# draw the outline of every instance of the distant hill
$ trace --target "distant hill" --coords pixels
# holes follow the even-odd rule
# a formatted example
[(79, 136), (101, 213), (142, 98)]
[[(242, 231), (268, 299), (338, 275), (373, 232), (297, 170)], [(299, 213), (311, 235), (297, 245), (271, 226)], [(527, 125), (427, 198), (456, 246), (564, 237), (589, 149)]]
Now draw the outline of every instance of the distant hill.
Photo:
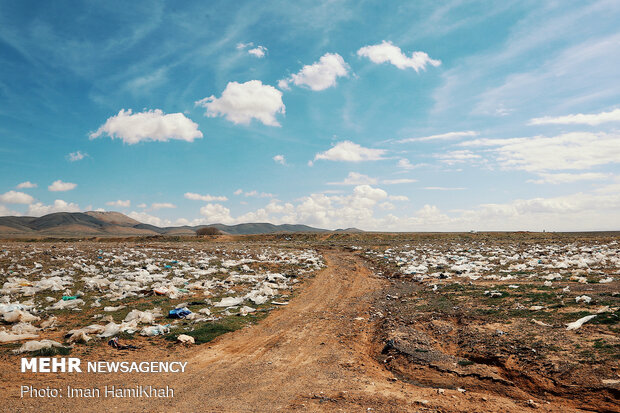
[[(0, 237), (47, 236), (77, 237), (86, 236), (135, 236), (158, 235), (193, 235), (197, 229), (208, 226), (206, 225), (197, 226), (161, 227), (142, 223), (118, 212), (108, 212), (91, 211), (82, 213), (59, 212), (37, 217), (8, 216), (0, 217)], [(268, 223), (248, 223), (229, 226), (230, 225), (219, 224), (207, 225), (216, 228), (225, 234), (240, 235), (269, 234), (287, 232), (329, 232), (328, 230), (316, 228), (304, 225), (296, 225), (290, 224), (276, 225)], [(356, 232), (361, 231), (356, 229), (337, 230), (337, 231)]]
[[(315, 228), (309, 226), (288, 224), (276, 225), (268, 223), (245, 223), (231, 226), (220, 224), (207, 225), (216, 228), (225, 233), (233, 235), (244, 235), (265, 234), (283, 232), (328, 232), (328, 230)], [(200, 226), (195, 229), (202, 227)]]

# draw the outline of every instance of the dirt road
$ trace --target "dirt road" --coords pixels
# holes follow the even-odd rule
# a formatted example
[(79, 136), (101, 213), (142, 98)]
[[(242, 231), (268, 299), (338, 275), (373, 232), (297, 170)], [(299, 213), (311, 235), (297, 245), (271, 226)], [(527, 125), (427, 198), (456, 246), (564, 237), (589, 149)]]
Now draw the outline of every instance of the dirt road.
[[(480, 411), (529, 411), (527, 403), (484, 394), (446, 390), (440, 394), (437, 389), (418, 387), (398, 381), (373, 358), (372, 332), (373, 328), (371, 303), (386, 281), (372, 274), (360, 258), (351, 253), (326, 250), (327, 268), (318, 273), (288, 305), (274, 311), (260, 324), (222, 336), (210, 344), (170, 355), (170, 359), (188, 360), (188, 370), (185, 374), (167, 375), (161, 374), (109, 375), (93, 374), (36, 376), (36, 383), (59, 387), (69, 384), (75, 387), (115, 385), (130, 387), (137, 384), (170, 387), (174, 389), (174, 397), (167, 399), (121, 399), (115, 398), (79, 399), (58, 398), (24, 399), (18, 397), (15, 383), (7, 383), (5, 374), (1, 391), (9, 396), (3, 398), (9, 411), (81, 411), (97, 409), (112, 411), (245, 412), (290, 411)], [(562, 406), (544, 405), (541, 410), (560, 411)], [(144, 361), (144, 354), (136, 352), (130, 357)]]

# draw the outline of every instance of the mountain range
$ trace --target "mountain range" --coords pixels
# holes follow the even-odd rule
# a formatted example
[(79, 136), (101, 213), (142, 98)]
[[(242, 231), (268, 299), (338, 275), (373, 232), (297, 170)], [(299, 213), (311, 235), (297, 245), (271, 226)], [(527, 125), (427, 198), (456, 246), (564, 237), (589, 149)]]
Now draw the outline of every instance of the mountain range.
[[(288, 224), (276, 225), (269, 223), (247, 223), (229, 226), (230, 225), (218, 224), (193, 226), (161, 227), (142, 223), (118, 212), (108, 212), (90, 211), (82, 213), (59, 212), (38, 217), (16, 216), (8, 216), (0, 217), (0, 237), (43, 236), (65, 236), (69, 237), (94, 236), (136, 236), (169, 235), (194, 235), (197, 230), (204, 227), (215, 227), (223, 233), (232, 235), (263, 234), (287, 232), (328, 232), (328, 230), (302, 225), (296, 225)], [(337, 230), (335, 231), (361, 232), (359, 230), (352, 228), (345, 230)]]

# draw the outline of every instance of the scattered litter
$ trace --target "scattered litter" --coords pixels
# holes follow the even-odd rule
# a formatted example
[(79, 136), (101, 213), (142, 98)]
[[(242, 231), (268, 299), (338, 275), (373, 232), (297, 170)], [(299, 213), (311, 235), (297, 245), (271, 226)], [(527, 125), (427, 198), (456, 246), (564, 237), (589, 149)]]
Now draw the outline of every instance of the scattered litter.
[(216, 307), (230, 307), (239, 305), (243, 303), (244, 299), (241, 297), (228, 297), (224, 298), (219, 302), (214, 305)]
[(177, 337), (177, 341), (183, 344), (189, 345), (190, 344), (195, 344), (195, 340), (194, 337), (188, 335), (182, 334)]
[(161, 335), (169, 333), (170, 329), (169, 330), (169, 325), (155, 325), (153, 326), (145, 327), (140, 331), (140, 335), (147, 336), (154, 336)]
[(168, 317), (171, 318), (176, 318), (180, 319), (185, 318), (191, 314), (193, 313), (188, 309), (185, 307), (181, 307), (183, 308), (177, 308), (169, 311)]
[(60, 348), (66, 348), (62, 344), (52, 340), (45, 339), (37, 341), (35, 340), (24, 343), (19, 349), (13, 350), (14, 353), (19, 354), (26, 352), (32, 352), (37, 351), (43, 349), (55, 347)]
[(248, 306), (244, 306), (240, 308), (239, 315), (243, 316), (247, 316), (248, 314), (256, 311), (257, 310), (253, 308)]
[(36, 338), (39, 336), (36, 334), (19, 334), (11, 333), (4, 331), (0, 331), (0, 343), (3, 343), (23, 340)]
[(115, 307), (113, 306), (108, 306), (104, 307), (103, 311), (108, 312), (113, 312), (118, 311), (127, 307), (124, 305), (120, 305)]
[(576, 303), (585, 302), (583, 303), (589, 304), (592, 300), (592, 298), (586, 295), (582, 295), (575, 298)]
[(113, 337), (115, 338), (110, 339), (107, 344), (112, 347), (119, 350), (133, 349), (137, 349), (139, 348), (133, 345), (124, 345), (119, 343), (119, 341), (118, 337)]
[(596, 315), (590, 315), (583, 317), (574, 322), (567, 324), (567, 330), (574, 330), (578, 329), (585, 323), (596, 317)]

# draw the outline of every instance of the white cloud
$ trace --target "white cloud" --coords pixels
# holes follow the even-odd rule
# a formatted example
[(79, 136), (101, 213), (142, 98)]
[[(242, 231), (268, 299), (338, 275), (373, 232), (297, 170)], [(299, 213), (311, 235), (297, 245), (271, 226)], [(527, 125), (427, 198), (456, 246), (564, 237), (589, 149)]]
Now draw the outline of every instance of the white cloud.
[(393, 201), (407, 201), (410, 199), (406, 196), (400, 195), (392, 195), (387, 198)]
[(410, 170), (424, 166), (426, 166), (426, 164), (411, 164), (411, 162), (407, 159), (403, 158), (398, 161), (398, 162), (397, 166), (402, 169), (409, 170)]
[(30, 195), (25, 193), (12, 190), (0, 195), (0, 203), (19, 204), (31, 204), (34, 202), (34, 198)]
[(444, 163), (448, 165), (452, 165), (481, 158), (481, 156), (474, 153), (469, 150), (456, 150), (445, 153), (435, 154), (434, 156), (440, 160), (440, 162)]
[(202, 201), (208, 202), (219, 201), (227, 201), (228, 199), (227, 197), (223, 196), (213, 196), (208, 194), (204, 195), (202, 195), (195, 193), (188, 192), (183, 195), (186, 199)]
[(72, 190), (78, 185), (74, 183), (64, 182), (61, 180), (57, 180), (52, 183), (52, 184), (48, 186), (48, 190), (54, 192), (67, 191)]
[(110, 206), (123, 207), (130, 207), (131, 203), (130, 200), (118, 200), (114, 201), (106, 202), (106, 205)]
[(16, 188), (21, 189), (34, 188), (38, 187), (36, 183), (31, 183), (30, 181), (26, 181), (17, 185)]
[(256, 57), (261, 58), (265, 56), (267, 49), (266, 47), (260, 45), (255, 48), (248, 50), (248, 53)]
[(231, 217), (229, 209), (220, 204), (212, 204), (210, 203), (200, 208), (200, 214), (204, 216), (207, 222), (211, 224), (219, 223), (226, 224), (232, 224), (236, 221)]
[(464, 137), (473, 137), (479, 135), (479, 133), (475, 131), (461, 131), (457, 132), (450, 132), (442, 134), (439, 134), (422, 137), (402, 139), (403, 140), (397, 140), (396, 143), (419, 142), (441, 140), (445, 140), (456, 139)]
[(126, 110), (122, 109), (117, 115), (109, 118), (106, 121), (97, 131), (90, 134), (90, 139), (95, 139), (106, 133), (111, 139), (120, 138), (124, 143), (131, 144), (135, 144), (142, 141), (158, 141), (165, 142), (171, 140), (181, 140), (191, 142), (195, 139), (204, 137), (202, 132), (198, 130), (198, 125), (181, 113), (164, 114), (162, 110), (158, 109), (132, 114), (132, 109)]
[(528, 182), (539, 184), (557, 184), (572, 183), (580, 181), (599, 180), (607, 179), (611, 176), (609, 174), (601, 173), (582, 173), (578, 174), (568, 173), (558, 173), (554, 174), (546, 173), (540, 173), (539, 175), (542, 179), (534, 180), (528, 180)]
[(241, 189), (237, 189), (234, 193), (234, 195), (238, 195), (237, 196), (242, 194), (243, 192), (243, 190)]
[(538, 118), (534, 118), (529, 121), (528, 125), (558, 124), (585, 124), (593, 126), (608, 122), (620, 122), (620, 109), (616, 109), (608, 112), (603, 112), (596, 114), (573, 114), (555, 117), (547, 116)]
[(493, 148), (490, 150), (497, 155), (497, 161), (506, 168), (519, 169), (533, 172), (553, 170), (563, 170), (572, 169), (581, 170), (601, 165), (620, 162), (620, 132), (608, 133), (572, 132), (548, 138), (543, 136), (503, 139), (481, 139), (461, 143), (460, 146), (476, 146)]
[(320, 91), (336, 85), (338, 77), (345, 77), (348, 73), (349, 67), (341, 56), (336, 53), (326, 53), (316, 62), (310, 65), (305, 65), (298, 73), (292, 74), (289, 78), (278, 81), (278, 86), (283, 89), (288, 89), (288, 84), (292, 83), (298, 86), (305, 86), (314, 91)]
[(321, 159), (333, 161), (339, 161), (354, 162), (380, 160), (385, 158), (382, 156), (388, 151), (381, 149), (372, 149), (363, 147), (350, 141), (344, 141), (338, 143), (327, 151), (316, 154), (314, 159), (315, 161)]
[(172, 222), (170, 220), (164, 219), (148, 214), (144, 212), (140, 212), (132, 211), (127, 216), (140, 222), (143, 223), (160, 227), (167, 227), (172, 225)]
[(228, 120), (236, 124), (241, 124), (248, 125), (252, 119), (256, 119), (266, 125), (271, 126), (280, 126), (275, 117), (278, 113), (285, 114), (285, 106), (282, 101), (282, 92), (269, 85), (263, 85), (260, 80), (252, 80), (244, 83), (229, 82), (219, 98), (211, 96), (195, 102), (197, 106), (201, 106), (207, 109), (205, 115), (209, 117), (223, 116)]
[(11, 210), (7, 207), (4, 205), (0, 204), (0, 216), (21, 216), (21, 214), (19, 212)]
[(78, 150), (78, 151), (70, 153), (67, 155), (67, 159), (71, 162), (73, 162), (81, 160), (88, 156), (88, 154), (82, 152)]
[(271, 159), (275, 160), (273, 161), (282, 165), (286, 165), (286, 161), (284, 155), (278, 154), (280, 155), (276, 155)]
[(176, 205), (175, 205), (171, 203), (154, 203), (151, 205), (151, 209), (155, 210), (164, 209), (169, 209), (176, 208)]
[(428, 190), (447, 191), (451, 191), (464, 190), (467, 188), (461, 187), (443, 187), (431, 186), (427, 186), (429, 187), (424, 187), (423, 189)]
[(425, 70), (428, 64), (436, 67), (442, 64), (440, 60), (431, 59), (427, 53), (419, 51), (412, 52), (411, 57), (407, 57), (400, 48), (387, 41), (384, 41), (380, 44), (369, 46), (364, 46), (357, 51), (358, 56), (368, 57), (374, 63), (380, 64), (388, 62), (400, 69), (413, 68), (417, 73), (421, 70)]
[(136, 205), (140, 208), (147, 208), (148, 205), (146, 203), (143, 203)]
[(241, 42), (237, 44), (236, 47), (237, 50), (241, 50), (247, 48), (247, 47), (251, 47), (255, 44), (253, 42), (243, 43)]
[(406, 178), (401, 178), (399, 179), (386, 179), (381, 181), (382, 184), (391, 185), (400, 184), (404, 184), (417, 182), (417, 180), (416, 179)]
[(80, 209), (78, 205), (74, 203), (68, 203), (63, 200), (55, 200), (52, 205), (44, 205), (43, 203), (39, 202), (32, 204), (28, 208), (27, 215), (32, 216), (39, 216), (46, 215), (51, 213), (60, 212), (80, 212)]
[(366, 175), (355, 172), (350, 172), (344, 180), (340, 182), (328, 182), (327, 185), (373, 185), (379, 181), (375, 178), (373, 178)]
[(395, 209), (395, 207), (392, 203), (388, 202), (384, 202), (380, 204), (379, 203), (379, 207), (383, 210), (391, 210)]
[(255, 190), (253, 190), (244, 193), (242, 194), (246, 197), (253, 197), (266, 198), (270, 198), (274, 197), (274, 194), (271, 193), (259, 192)]

